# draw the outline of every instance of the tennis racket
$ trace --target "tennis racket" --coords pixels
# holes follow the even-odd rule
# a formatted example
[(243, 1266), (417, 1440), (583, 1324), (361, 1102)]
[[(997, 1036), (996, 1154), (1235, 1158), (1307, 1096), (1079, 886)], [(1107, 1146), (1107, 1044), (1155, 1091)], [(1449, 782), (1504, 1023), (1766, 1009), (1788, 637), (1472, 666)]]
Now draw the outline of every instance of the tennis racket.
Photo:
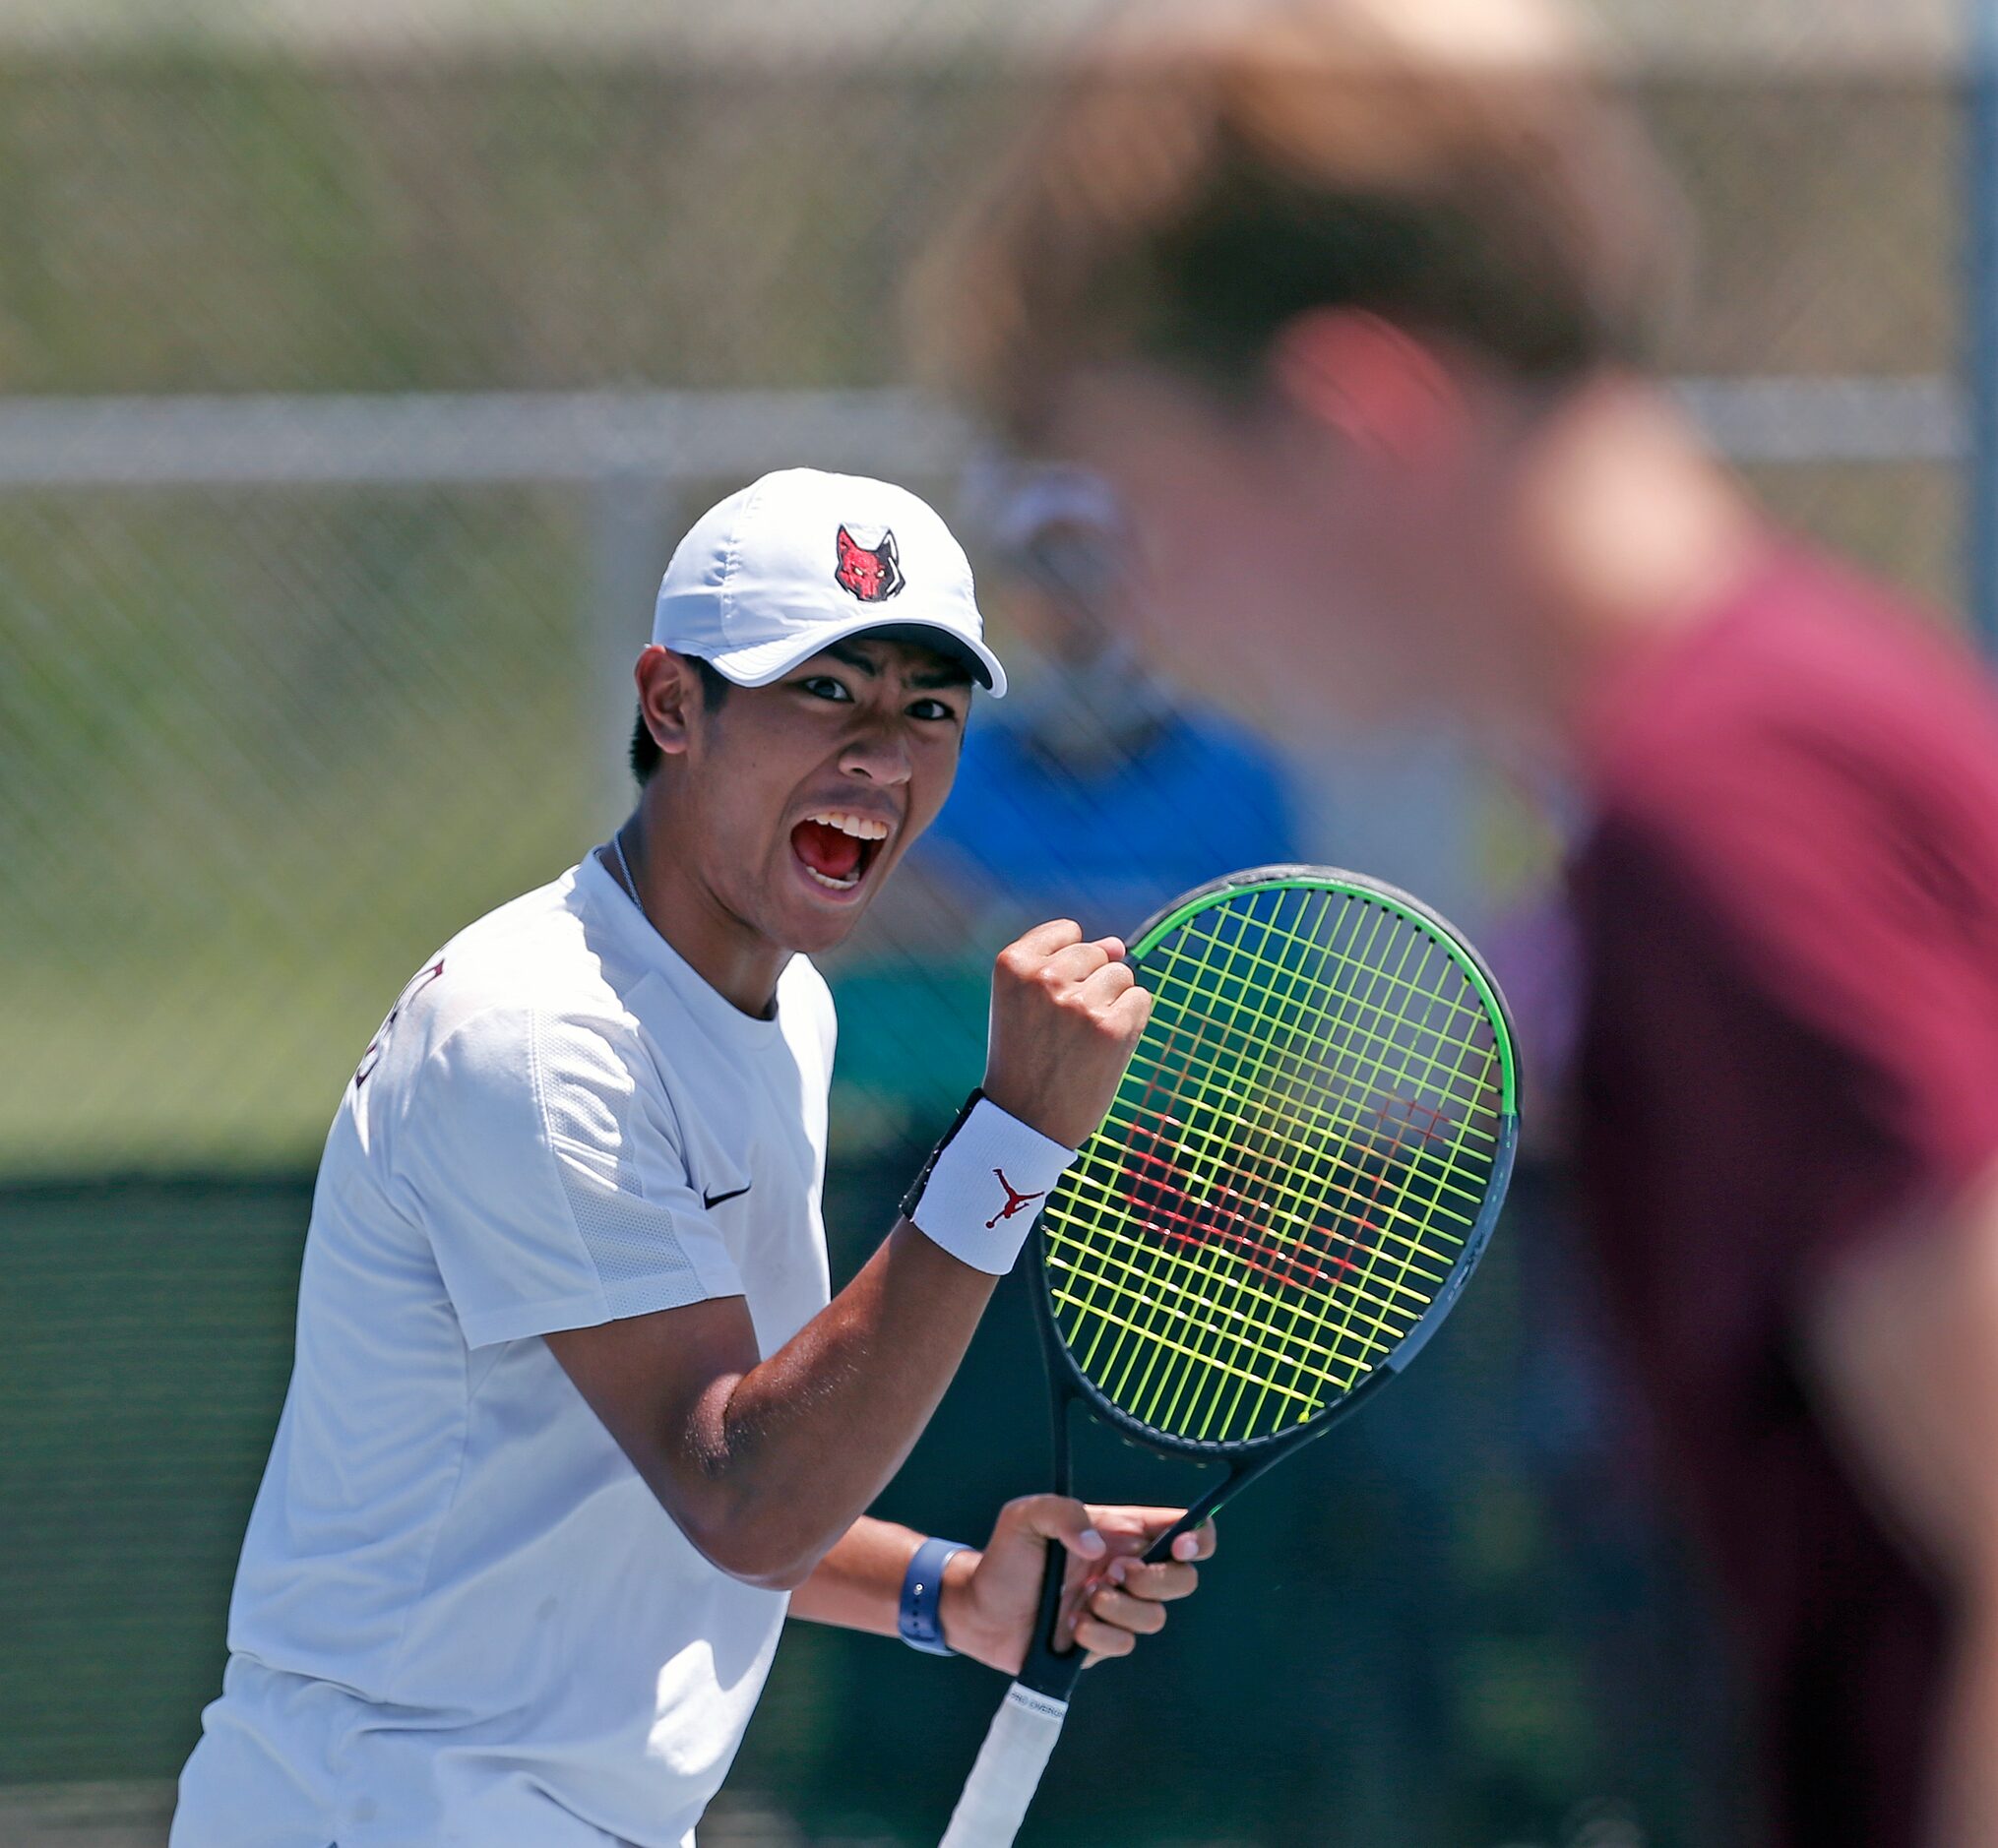
[[(1052, 1392), (1056, 1492), (1070, 1493), (1070, 1406), (1078, 1399), (1120, 1434), (1158, 1451), (1226, 1470), (1145, 1557), (1167, 1559), (1171, 1540), (1371, 1396), (1412, 1359), (1449, 1312), (1485, 1247), (1507, 1188), (1517, 1138), (1515, 1051), (1506, 1008), (1488, 969), (1448, 923), (1407, 894), (1346, 871), (1277, 865), (1231, 875), (1186, 894), (1143, 927), (1129, 953), (1154, 1011), (1107, 1117), (1047, 1201), (1035, 1238), (1038, 1318)], [(1014, 1840), (1061, 1727), (1083, 1656), (1054, 1648), (1066, 1563), (1051, 1545), (1034, 1635), (959, 1800), (942, 1848), (1003, 1848)]]

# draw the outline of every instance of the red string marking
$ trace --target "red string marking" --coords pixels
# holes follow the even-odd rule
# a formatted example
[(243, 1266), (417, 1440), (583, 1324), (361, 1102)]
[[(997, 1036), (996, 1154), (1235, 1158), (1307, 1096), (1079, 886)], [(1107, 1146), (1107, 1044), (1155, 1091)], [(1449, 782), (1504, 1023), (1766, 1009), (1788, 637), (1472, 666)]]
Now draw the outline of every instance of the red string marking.
[(1209, 1203), (1216, 1212), (1210, 1237), (1229, 1249), (1251, 1271), (1271, 1281), (1308, 1293), (1339, 1281), (1351, 1266), (1349, 1258), (1313, 1250), (1305, 1241), (1320, 1228), (1314, 1226), (1292, 1244), (1265, 1228), (1255, 1210), (1255, 1201), (1231, 1185), (1224, 1185)]
[(1192, 1220), (1194, 1207), (1185, 1191), (1176, 1133), (1180, 1125), (1160, 1112), (1140, 1112), (1131, 1129), (1124, 1156), (1122, 1185), (1136, 1218), (1151, 1229), (1164, 1236), (1169, 1228)]
[(1188, 1193), (1175, 1120), (1155, 1111), (1145, 1111), (1128, 1135), (1121, 1182), (1135, 1218), (1166, 1245), (1189, 1251), (1219, 1244), (1260, 1276), (1288, 1287), (1311, 1292), (1339, 1279), (1350, 1266), (1350, 1258), (1312, 1251), (1301, 1243), (1288, 1243), (1265, 1228), (1251, 1178), (1237, 1169), (1199, 1201)]
[(1188, 1252), (1218, 1244), (1258, 1276), (1288, 1288), (1310, 1293), (1340, 1286), (1376, 1245), (1404, 1185), (1401, 1176), (1429, 1146), (1447, 1141), (1443, 1112), (1412, 1099), (1389, 1096), (1373, 1113), (1379, 1128), (1358, 1142), (1368, 1171), (1339, 1189), (1349, 1203), (1331, 1223), (1314, 1222), (1290, 1238), (1266, 1225), (1258, 1177), (1239, 1161), (1203, 1201), (1191, 1197), (1176, 1120), (1149, 1103), (1155, 1079), (1136, 1109), (1124, 1155), (1122, 1183), (1135, 1219), (1165, 1244)]
[(1179, 1134), (1181, 1127), (1169, 1110), (1170, 1098), (1159, 1077), (1184, 1034), (1184, 1023), (1175, 1023), (1150, 1066), (1143, 1092), (1136, 1102), (1124, 1155), (1122, 1183), (1136, 1219), (1162, 1234), (1165, 1227), (1187, 1221), (1193, 1212), (1180, 1166)]
[[(1396, 1192), (1405, 1192), (1405, 1184), (1397, 1179), (1402, 1172), (1414, 1167), (1431, 1145), (1450, 1143), (1444, 1113), (1415, 1099), (1389, 1094), (1373, 1113), (1379, 1122), (1378, 1157), (1367, 1176), (1371, 1191), (1362, 1198), (1352, 1189), (1348, 1196), (1359, 1201), (1359, 1218), (1369, 1224), (1377, 1207), (1384, 1216), (1392, 1216), (1393, 1202), (1388, 1196), (1392, 1181)], [(1398, 1105), (1403, 1113), (1398, 1121), (1393, 1114)], [(1404, 1136), (1404, 1130), (1412, 1133), (1412, 1141)]]

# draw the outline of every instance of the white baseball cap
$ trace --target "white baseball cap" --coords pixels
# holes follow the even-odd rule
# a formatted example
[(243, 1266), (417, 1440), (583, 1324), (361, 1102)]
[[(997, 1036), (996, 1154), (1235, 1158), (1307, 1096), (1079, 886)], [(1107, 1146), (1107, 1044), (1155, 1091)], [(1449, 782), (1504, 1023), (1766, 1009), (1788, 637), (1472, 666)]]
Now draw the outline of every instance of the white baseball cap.
[(678, 652), (703, 657), (727, 679), (746, 688), (768, 685), (837, 641), (866, 633), (914, 642), (958, 656), (996, 697), (1006, 693), (1005, 670), (985, 644), (968, 559), (938, 514), (903, 487), (868, 478), (795, 467), (767, 474), (704, 514), (680, 541), (665, 571), (656, 608), (653, 641)]

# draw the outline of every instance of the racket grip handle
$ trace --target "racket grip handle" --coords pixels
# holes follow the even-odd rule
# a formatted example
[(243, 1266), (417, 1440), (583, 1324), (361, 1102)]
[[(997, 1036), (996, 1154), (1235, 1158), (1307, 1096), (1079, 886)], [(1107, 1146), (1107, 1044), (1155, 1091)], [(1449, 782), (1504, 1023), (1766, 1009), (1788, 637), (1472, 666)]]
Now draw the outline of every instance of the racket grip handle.
[(1082, 1671), (1084, 1653), (1075, 1647), (1057, 1652), (1056, 1644), (1064, 1597), (1068, 1559), (1063, 1546), (1050, 1541), (1047, 1548), (1037, 1612), (1023, 1663), (1014, 1686), (1049, 1700), (1065, 1703), (1071, 1695)]
[(1017, 1682), (1012, 1685), (994, 1717), (939, 1848), (1007, 1848), (1014, 1842), (1063, 1725), (1068, 1702), (1036, 1693)]

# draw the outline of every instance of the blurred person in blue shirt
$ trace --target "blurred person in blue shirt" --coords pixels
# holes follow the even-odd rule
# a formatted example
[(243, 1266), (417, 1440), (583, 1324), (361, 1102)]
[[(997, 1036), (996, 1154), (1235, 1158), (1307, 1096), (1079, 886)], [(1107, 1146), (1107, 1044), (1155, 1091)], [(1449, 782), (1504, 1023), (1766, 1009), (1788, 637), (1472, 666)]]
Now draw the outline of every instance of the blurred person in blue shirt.
[(992, 525), (992, 601), (1024, 661), (1005, 711), (983, 718), (967, 739), (951, 804), (926, 840), (918, 862), (979, 933), (1016, 914), (1069, 913), (1090, 930), (1131, 931), (1187, 888), (1238, 868), (1297, 858), (1293, 819), (1282, 768), (1267, 747), (1216, 711), (1194, 704), (1149, 672), (1138, 653), (1143, 585), (1123, 512), (1105, 482), (1078, 468), (1036, 468), (1010, 479)]

